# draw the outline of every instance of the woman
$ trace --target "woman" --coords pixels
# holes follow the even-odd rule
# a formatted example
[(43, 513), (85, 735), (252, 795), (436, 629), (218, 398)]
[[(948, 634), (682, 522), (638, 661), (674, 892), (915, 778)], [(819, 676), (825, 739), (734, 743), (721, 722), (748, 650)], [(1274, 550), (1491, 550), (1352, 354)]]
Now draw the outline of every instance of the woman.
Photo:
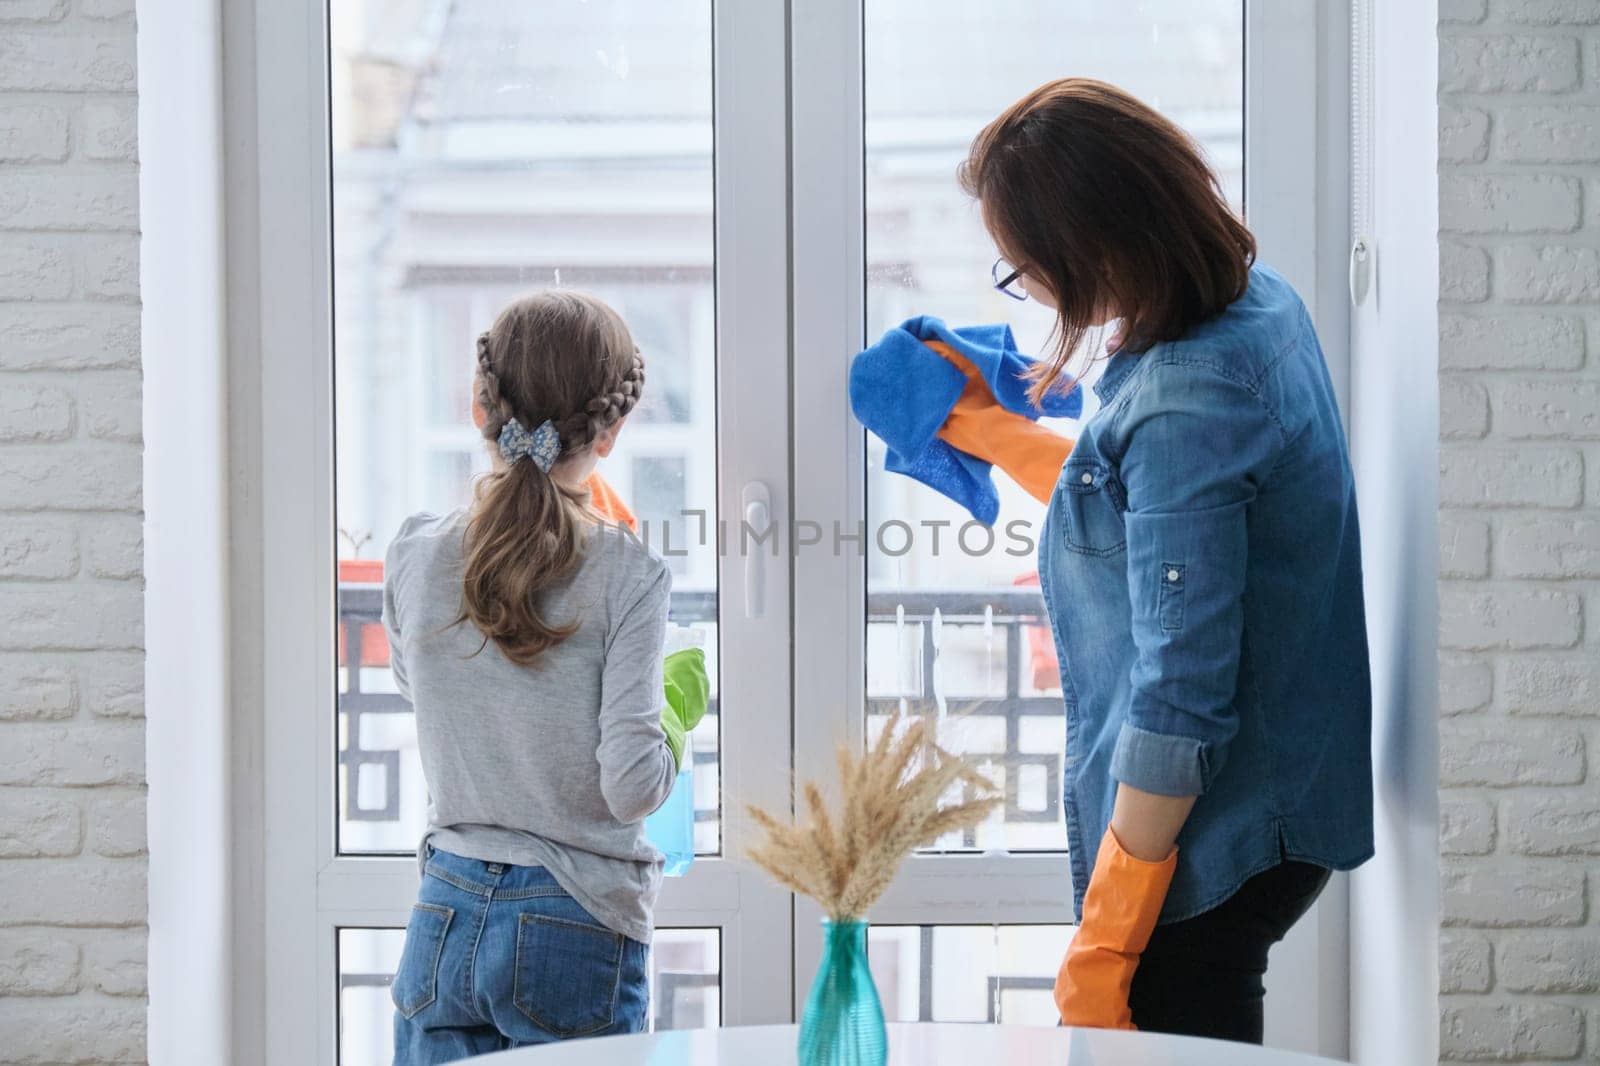
[(1039, 571), (1061, 667), (1067, 726), (1064, 797), (1079, 927), (1057, 977), (1056, 998), (1065, 1024), (1144, 1029), (1261, 1042), (1267, 951), (1313, 903), (1332, 871), (1352, 869), (1372, 855), (1369, 676), (1353, 479), (1334, 392), (1307, 311), (1284, 279), (1255, 261), (1255, 239), (1231, 211), (1194, 143), (1176, 126), (1126, 93), (1103, 83), (1071, 78), (1040, 87), (995, 119), (975, 140), (961, 175), (1002, 255), (996, 281), (1053, 309), (1058, 317), (1054, 355), (1041, 361), (1033, 396), (1064, 385), (1070, 356), (1094, 329), (1110, 327), (1109, 360), (1094, 387), (1102, 407), (1086, 422), (1057, 482), (1041, 538)]

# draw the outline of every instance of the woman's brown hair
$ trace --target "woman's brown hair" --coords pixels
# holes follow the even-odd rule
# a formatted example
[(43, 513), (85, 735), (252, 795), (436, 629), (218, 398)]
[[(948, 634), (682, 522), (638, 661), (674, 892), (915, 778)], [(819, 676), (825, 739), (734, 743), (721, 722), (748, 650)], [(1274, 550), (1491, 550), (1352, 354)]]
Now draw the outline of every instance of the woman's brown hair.
[(483, 416), (482, 436), (496, 442), (509, 421), (516, 419), (529, 433), (549, 419), (559, 433), (561, 455), (548, 474), (530, 456), (499, 466), (477, 482), (466, 537), (463, 621), (471, 621), (513, 662), (526, 665), (576, 630), (577, 621), (555, 624), (540, 614), (540, 592), (568, 576), (582, 560), (584, 524), (593, 520), (587, 489), (552, 477), (564, 459), (585, 452), (599, 436), (633, 410), (644, 388), (643, 362), (622, 319), (597, 297), (562, 289), (535, 294), (513, 301), (478, 340), (474, 399)]
[(1053, 354), (1036, 368), (1030, 394), (1036, 403), (1058, 378), (1088, 332), (1109, 309), (1122, 319), (1120, 351), (1142, 352), (1158, 342), (1175, 340), (1243, 295), (1257, 248), (1252, 234), (1230, 208), (1218, 182), (1193, 140), (1173, 122), (1122, 90), (1097, 80), (1070, 78), (1047, 83), (1016, 102), (980, 132), (959, 172), (963, 188), (979, 201), (985, 224), (1012, 265), (1048, 286), (1059, 308)]

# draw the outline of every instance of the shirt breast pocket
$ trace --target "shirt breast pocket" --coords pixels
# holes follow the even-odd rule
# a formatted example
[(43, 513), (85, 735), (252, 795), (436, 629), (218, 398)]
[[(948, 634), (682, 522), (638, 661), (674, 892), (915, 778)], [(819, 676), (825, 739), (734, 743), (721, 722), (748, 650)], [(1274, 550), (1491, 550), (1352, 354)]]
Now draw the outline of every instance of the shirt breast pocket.
[(1121, 485), (1103, 460), (1086, 458), (1068, 459), (1063, 468), (1059, 487), (1062, 494), (1063, 546), (1076, 553), (1097, 556), (1108, 556), (1124, 550), (1126, 545), (1126, 530), (1124, 518), (1126, 503)]

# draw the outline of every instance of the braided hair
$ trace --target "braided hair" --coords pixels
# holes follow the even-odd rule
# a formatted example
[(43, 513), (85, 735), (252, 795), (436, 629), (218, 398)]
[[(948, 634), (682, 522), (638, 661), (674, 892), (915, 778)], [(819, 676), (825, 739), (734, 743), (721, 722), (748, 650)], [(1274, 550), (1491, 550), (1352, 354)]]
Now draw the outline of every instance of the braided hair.
[(539, 602), (543, 590), (569, 576), (582, 561), (582, 532), (592, 518), (587, 488), (562, 478), (562, 463), (585, 454), (635, 408), (644, 390), (644, 362), (619, 315), (599, 299), (580, 292), (563, 290), (537, 293), (512, 302), (477, 340), (474, 401), (482, 416), (481, 434), (492, 443), (513, 418), (525, 428), (551, 421), (560, 437), (560, 457), (547, 473), (532, 462), (500, 463), (477, 483), (467, 531), (463, 610), (458, 622), (471, 621), (509, 660), (526, 666), (578, 628), (576, 619), (557, 624), (543, 617)]
[[(606, 430), (627, 416), (636, 405), (642, 393), (645, 378), (643, 357), (635, 350), (629, 370), (608, 390), (590, 399), (578, 409), (555, 421), (564, 454), (583, 451)], [(520, 417), (502, 390), (490, 351), (490, 332), (485, 332), (478, 337), (475, 400), (485, 417), (482, 427), (483, 437), (496, 440), (509, 420)]]

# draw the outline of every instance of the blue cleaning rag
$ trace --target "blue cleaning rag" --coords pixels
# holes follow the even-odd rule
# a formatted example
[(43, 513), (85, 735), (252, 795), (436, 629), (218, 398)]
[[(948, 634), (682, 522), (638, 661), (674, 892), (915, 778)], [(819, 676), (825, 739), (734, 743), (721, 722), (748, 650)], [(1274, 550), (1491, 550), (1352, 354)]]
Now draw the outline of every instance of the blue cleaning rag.
[(1040, 407), (1029, 402), (1025, 393), (1030, 383), (1022, 375), (1036, 361), (1019, 353), (1010, 327), (1001, 323), (952, 329), (937, 317), (920, 316), (907, 320), (853, 358), (849, 377), (849, 397), (856, 418), (887, 443), (886, 469), (912, 477), (965, 507), (977, 521), (991, 526), (998, 514), (998, 497), (991, 474), (992, 464), (956, 449), (936, 436), (963, 391), (966, 379), (961, 369), (922, 342), (943, 341), (972, 362), (982, 374), (997, 402), (1006, 410), (1036, 420), (1040, 417), (1079, 417), (1083, 408), (1080, 388), (1064, 393), (1052, 389)]

